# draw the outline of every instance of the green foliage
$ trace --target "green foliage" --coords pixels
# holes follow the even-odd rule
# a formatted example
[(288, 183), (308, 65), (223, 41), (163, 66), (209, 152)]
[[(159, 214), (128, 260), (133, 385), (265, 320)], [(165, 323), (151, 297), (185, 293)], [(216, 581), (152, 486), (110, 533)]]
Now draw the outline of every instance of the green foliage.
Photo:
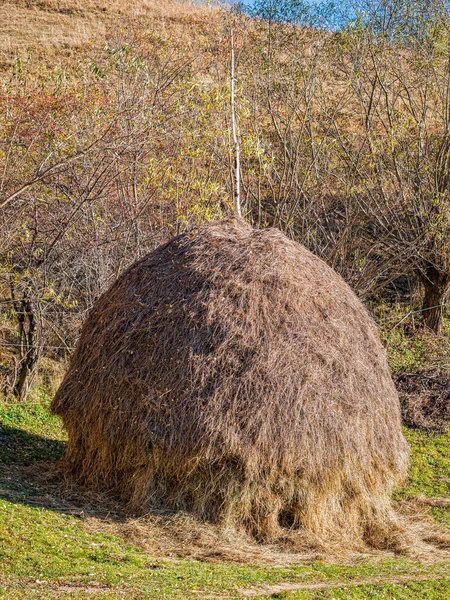
[(412, 339), (404, 334), (404, 330), (397, 329), (390, 332), (387, 341), (388, 359), (391, 369), (395, 372), (405, 372), (410, 373), (420, 371), (424, 364), (423, 341)]

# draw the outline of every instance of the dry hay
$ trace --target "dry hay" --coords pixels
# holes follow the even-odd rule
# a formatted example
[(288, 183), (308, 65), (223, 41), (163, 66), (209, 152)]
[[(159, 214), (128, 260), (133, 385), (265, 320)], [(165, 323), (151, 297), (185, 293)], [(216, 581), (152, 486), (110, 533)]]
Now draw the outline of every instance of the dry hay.
[(408, 452), (401, 430), (399, 403), (375, 325), (363, 306), (343, 280), (317, 257), (275, 229), (255, 230), (241, 221), (231, 220), (205, 225), (169, 241), (128, 269), (98, 301), (86, 321), (68, 372), (51, 406), (62, 417), (70, 439), (64, 465), (77, 480), (89, 485), (113, 490), (139, 511), (159, 509), (188, 512), (201, 519), (235, 530), (241, 529), (266, 542), (286, 540), (293, 545), (335, 546), (359, 549), (368, 547), (404, 549), (410, 541), (390, 503), (391, 490), (405, 478)]

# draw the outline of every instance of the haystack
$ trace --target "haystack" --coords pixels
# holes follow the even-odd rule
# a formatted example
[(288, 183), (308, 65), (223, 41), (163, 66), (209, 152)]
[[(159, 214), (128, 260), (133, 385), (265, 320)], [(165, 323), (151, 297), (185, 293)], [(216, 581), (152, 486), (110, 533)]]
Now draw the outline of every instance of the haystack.
[(274, 540), (287, 533), (350, 546), (367, 543), (380, 547), (393, 546), (400, 528), (392, 509), (390, 497), (393, 488), (404, 478), (407, 465), (407, 446), (401, 432), (399, 403), (376, 328), (365, 308), (344, 281), (320, 259), (275, 229), (255, 230), (240, 220), (227, 220), (201, 226), (169, 241), (129, 268), (98, 301), (87, 318), (67, 374), (51, 406), (62, 419), (70, 437), (64, 462), (73, 475), (87, 484), (113, 489), (140, 511), (152, 508), (189, 511), (202, 519), (247, 530), (259, 539)]

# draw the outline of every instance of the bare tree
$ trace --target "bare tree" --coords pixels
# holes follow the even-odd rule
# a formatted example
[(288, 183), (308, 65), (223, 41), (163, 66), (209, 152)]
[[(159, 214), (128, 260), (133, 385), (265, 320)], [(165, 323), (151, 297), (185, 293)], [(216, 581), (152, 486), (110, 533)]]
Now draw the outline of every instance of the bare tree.
[(231, 121), (233, 145), (234, 162), (233, 169), (233, 177), (234, 207), (236, 216), (241, 217), (240, 177), (240, 146), (237, 131), (235, 101), (235, 83), (236, 79), (235, 74), (235, 58), (234, 23), (231, 24), (230, 41), (230, 48), (231, 52), (230, 63), (230, 95)]
[[(354, 94), (355, 113), (360, 115), (360, 126), (352, 131), (337, 131), (336, 141), (344, 163), (357, 174), (354, 189), (357, 194), (357, 206), (364, 216), (365, 226), (361, 231), (379, 265), (390, 265), (391, 273), (416, 273), (424, 288), (422, 311), (425, 324), (435, 332), (440, 331), (443, 307), (448, 296), (450, 283), (450, 189), (448, 176), (450, 140), (450, 57), (448, 41), (450, 23), (447, 12), (442, 12), (439, 4), (433, 12), (429, 3), (423, 21), (411, 20), (409, 11), (398, 20), (391, 14), (388, 20), (385, 12), (375, 13), (378, 20), (349, 29), (341, 35), (343, 52), (340, 56), (339, 65)], [(414, 35), (410, 35), (410, 27), (414, 27)]]

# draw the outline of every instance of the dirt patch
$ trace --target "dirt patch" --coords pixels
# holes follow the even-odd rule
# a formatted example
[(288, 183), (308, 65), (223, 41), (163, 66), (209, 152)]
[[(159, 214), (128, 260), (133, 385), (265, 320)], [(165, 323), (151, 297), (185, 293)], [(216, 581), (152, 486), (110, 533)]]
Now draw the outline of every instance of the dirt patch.
[(109, 593), (112, 591), (117, 594), (124, 594), (128, 593), (127, 590), (115, 587), (113, 588), (98, 582), (92, 582), (88, 584), (83, 584), (76, 582), (69, 582), (59, 583), (36, 580), (34, 581), (19, 581), (15, 582), (1, 581), (0, 579), (0, 588), (8, 589), (15, 588), (38, 591), (42, 591), (49, 590), (62, 593), (81, 592), (87, 594), (94, 594)]
[(255, 588), (238, 590), (241, 597), (254, 597), (264, 595), (268, 596), (274, 594), (302, 590), (322, 590), (332, 588), (341, 588), (354, 587), (366, 585), (399, 585), (412, 582), (431, 581), (442, 581), (445, 577), (432, 577), (428, 575), (407, 575), (394, 578), (384, 577), (373, 577), (364, 579), (348, 581), (330, 581), (310, 583), (286, 583), (262, 586)]

